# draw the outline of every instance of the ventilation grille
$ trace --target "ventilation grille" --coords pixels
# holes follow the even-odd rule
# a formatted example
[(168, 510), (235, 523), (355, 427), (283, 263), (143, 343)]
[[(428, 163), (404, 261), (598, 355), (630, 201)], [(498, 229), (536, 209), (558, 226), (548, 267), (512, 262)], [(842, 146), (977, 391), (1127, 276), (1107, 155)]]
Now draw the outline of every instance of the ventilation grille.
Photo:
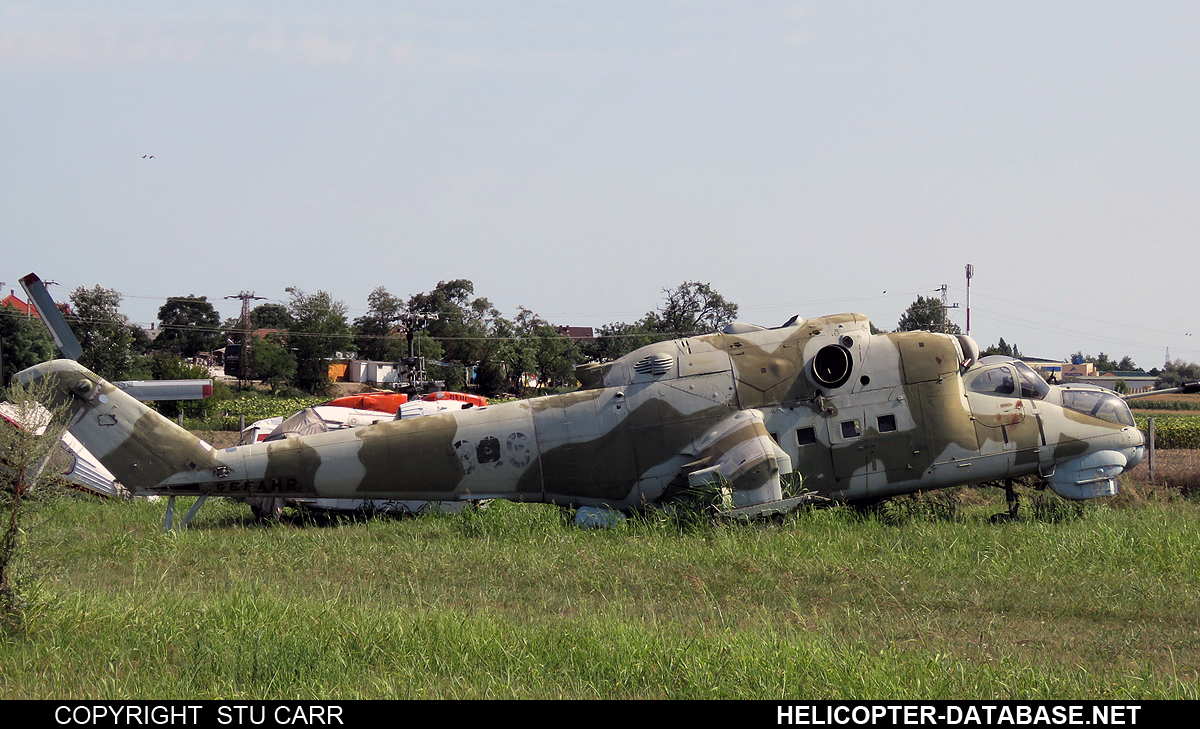
[(633, 366), (636, 373), (643, 374), (661, 375), (668, 373), (672, 367), (675, 359), (672, 356), (664, 354), (657, 354), (648, 356), (641, 359)]

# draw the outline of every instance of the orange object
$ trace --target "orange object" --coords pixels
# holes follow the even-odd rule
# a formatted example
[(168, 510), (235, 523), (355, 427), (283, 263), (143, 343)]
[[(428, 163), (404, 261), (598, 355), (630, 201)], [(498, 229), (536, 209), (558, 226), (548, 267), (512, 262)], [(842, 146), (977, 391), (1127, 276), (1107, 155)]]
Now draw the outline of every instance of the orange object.
[(328, 370), (328, 375), (330, 380), (339, 382), (347, 380), (348, 365), (345, 363), (330, 363)]
[(382, 412), (394, 415), (398, 410), (400, 406), (408, 402), (408, 395), (399, 393), (367, 393), (347, 396), (328, 401), (323, 405)]

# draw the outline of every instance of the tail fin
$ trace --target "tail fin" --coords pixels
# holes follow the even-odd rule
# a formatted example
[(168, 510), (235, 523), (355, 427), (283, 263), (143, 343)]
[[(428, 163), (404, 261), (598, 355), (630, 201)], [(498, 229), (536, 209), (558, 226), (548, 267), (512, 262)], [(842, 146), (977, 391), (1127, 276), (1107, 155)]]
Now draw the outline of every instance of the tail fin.
[(134, 492), (146, 490), (177, 473), (218, 469), (222, 465), (213, 455), (209, 446), (102, 378), (72, 360), (61, 359), (36, 365), (17, 374), (21, 383), (42, 383), (50, 389), (50, 404), (67, 408), (70, 414), (69, 431), (116, 476), (122, 485)]

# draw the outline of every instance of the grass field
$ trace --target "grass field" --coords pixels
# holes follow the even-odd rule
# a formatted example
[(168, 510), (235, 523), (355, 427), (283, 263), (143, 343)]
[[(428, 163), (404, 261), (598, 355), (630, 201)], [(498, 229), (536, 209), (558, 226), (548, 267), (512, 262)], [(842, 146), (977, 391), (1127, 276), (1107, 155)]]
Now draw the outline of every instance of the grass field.
[(26, 634), (0, 644), (0, 698), (351, 698), (355, 697), (702, 698), (1200, 698), (1200, 542), (1196, 530), (1200, 503), (1139, 481), (1128, 481), (1125, 496), (1106, 504), (1071, 504), (1041, 493), (1023, 492), (1023, 518), (994, 525), (987, 517), (1003, 509), (997, 489), (963, 489), (899, 501), (867, 514), (846, 507), (803, 513), (775, 526), (726, 526), (648, 518), (601, 531), (579, 531), (555, 507), (494, 503), (481, 511), (407, 518), (326, 519), (288, 512), (280, 524), (255, 523), (244, 505), (219, 501), (206, 505), (189, 529), (177, 535), (162, 535), (163, 504), (68, 497), (43, 504), (31, 529), (33, 601)]

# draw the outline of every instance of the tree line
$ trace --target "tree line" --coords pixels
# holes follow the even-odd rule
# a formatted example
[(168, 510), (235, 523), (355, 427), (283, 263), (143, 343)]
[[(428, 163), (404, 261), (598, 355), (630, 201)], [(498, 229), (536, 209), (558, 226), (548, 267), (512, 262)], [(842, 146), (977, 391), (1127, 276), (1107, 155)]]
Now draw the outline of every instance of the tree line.
[[(260, 380), (276, 389), (286, 387), (322, 394), (329, 386), (328, 361), (339, 354), (355, 353), (359, 359), (399, 362), (413, 353), (426, 359), (429, 378), (444, 381), (449, 389), (463, 389), (470, 375), (481, 392), (490, 396), (506, 393), (522, 395), (532, 377), (542, 386), (565, 387), (573, 383), (574, 366), (583, 362), (611, 360), (656, 341), (717, 331), (737, 318), (738, 307), (706, 283), (685, 281), (673, 288), (663, 288), (661, 305), (634, 322), (613, 322), (599, 327), (593, 339), (575, 341), (539, 314), (521, 306), (515, 317), (507, 318), (465, 278), (439, 282), (432, 290), (401, 297), (380, 286), (369, 293), (366, 313), (350, 322), (347, 305), (323, 290), (311, 294), (291, 286), (287, 303), (263, 303), (249, 311), (249, 330), (275, 330), (252, 341), (247, 362)], [(241, 340), (244, 323), (238, 318), (222, 319), (205, 296), (170, 297), (158, 310), (158, 336), (154, 339), (119, 312), (120, 293), (98, 285), (73, 289), (66, 318), (84, 350), (80, 362), (107, 379), (177, 379), (208, 376), (202, 369), (180, 362)], [(21, 369), (56, 356), (56, 349), (41, 321), (0, 308), (4, 382)], [(960, 333), (937, 297), (918, 296), (898, 321), (896, 331), (923, 330)], [(1159, 376), (1160, 388), (1200, 377), (1200, 365), (1177, 360), (1150, 372)], [(1103, 352), (1097, 357), (1075, 353), (1101, 370), (1140, 371), (1129, 356), (1115, 361)], [(980, 353), (1022, 356), (1016, 345), (1001, 339)]]
[[(572, 385), (574, 367), (583, 362), (616, 358), (652, 341), (715, 331), (736, 318), (738, 308), (705, 283), (686, 281), (673, 289), (663, 289), (664, 304), (633, 323), (616, 322), (601, 327), (593, 340), (574, 340), (539, 314), (521, 306), (515, 317), (505, 318), (487, 298), (477, 295), (470, 279), (454, 279), (405, 298), (379, 286), (370, 293), (366, 313), (350, 322), (346, 304), (324, 291), (309, 293), (291, 286), (287, 303), (264, 303), (249, 311), (250, 331), (274, 330), (251, 340), (248, 363), (259, 379), (275, 388), (288, 387), (319, 394), (329, 387), (328, 360), (340, 354), (354, 353), (360, 359), (400, 361), (412, 354), (425, 358), (430, 379), (444, 380), (450, 389), (463, 389), (471, 372), (475, 385), (486, 395), (523, 394), (532, 375), (541, 386), (560, 387)], [(64, 313), (82, 348), (81, 364), (109, 380), (206, 378), (206, 370), (181, 362), (241, 341), (244, 324), (238, 317), (222, 320), (208, 297), (191, 295), (170, 298), (159, 308), (156, 339), (119, 312), (120, 293), (98, 285), (73, 289)], [(0, 336), (3, 344), (5, 381), (20, 370), (57, 356), (55, 345), (40, 320), (0, 308)]]

